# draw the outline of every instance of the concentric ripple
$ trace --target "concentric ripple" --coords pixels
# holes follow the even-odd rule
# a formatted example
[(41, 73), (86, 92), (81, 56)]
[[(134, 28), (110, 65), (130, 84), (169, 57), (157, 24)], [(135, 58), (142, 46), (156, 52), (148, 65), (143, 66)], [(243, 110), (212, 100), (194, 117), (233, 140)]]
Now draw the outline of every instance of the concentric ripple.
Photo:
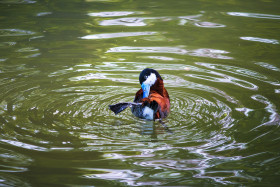
[[(137, 1), (103, 0), (67, 1), (1, 0), (0, 5), (0, 18), (1, 22), (0, 39), (0, 186), (195, 186), (257, 186), (277, 186), (279, 182), (279, 171), (280, 119), (279, 110), (280, 82), (279, 77), (280, 67), (278, 62), (279, 56), (279, 3), (275, 1), (259, 1), (254, 4), (256, 12), (251, 12), (251, 4), (246, 2), (186, 1)], [(139, 83), (139, 73), (146, 67), (158, 70), (170, 95), (171, 111), (166, 119), (150, 121), (135, 118), (129, 108), (117, 115), (108, 109), (108, 105), (123, 102), (132, 102), (135, 94), (141, 87)], [(233, 12), (241, 8), (243, 12)]]

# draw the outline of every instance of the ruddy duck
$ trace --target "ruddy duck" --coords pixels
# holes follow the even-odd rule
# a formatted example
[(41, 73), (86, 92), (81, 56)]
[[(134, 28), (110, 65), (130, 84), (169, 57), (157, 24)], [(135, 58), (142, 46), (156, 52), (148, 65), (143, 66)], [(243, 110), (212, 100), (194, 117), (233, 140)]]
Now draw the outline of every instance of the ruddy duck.
[(128, 107), (130, 107), (133, 114), (138, 117), (149, 120), (162, 119), (168, 115), (170, 111), (170, 101), (168, 93), (164, 86), (163, 80), (158, 72), (154, 69), (146, 68), (140, 73), (139, 80), (141, 87), (140, 91), (137, 91), (133, 102), (118, 103), (114, 105), (109, 105), (109, 108), (116, 114), (117, 114), (124, 110)]

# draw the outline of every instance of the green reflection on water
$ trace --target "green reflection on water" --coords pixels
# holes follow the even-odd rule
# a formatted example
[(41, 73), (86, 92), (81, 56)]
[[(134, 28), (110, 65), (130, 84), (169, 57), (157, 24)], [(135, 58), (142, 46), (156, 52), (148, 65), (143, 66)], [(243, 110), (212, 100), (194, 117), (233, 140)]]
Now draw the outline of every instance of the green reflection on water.
[[(279, 17), (279, 1), (208, 1), (204, 0), (190, 1), (131, 1), (89, 0), (85, 1), (3, 0), (0, 4), (0, 134), (0, 185), (16, 186), (69, 185), (110, 186), (141, 186), (164, 185), (170, 186), (205, 185), (278, 185), (279, 167), (279, 127), (280, 123), (279, 110)], [(107, 109), (109, 104), (132, 101), (135, 93), (140, 87), (138, 80), (139, 72), (146, 67), (155, 68), (161, 73), (171, 99), (171, 114), (163, 121), (173, 133), (167, 130), (158, 122), (148, 122), (135, 118), (128, 109), (116, 116)]]

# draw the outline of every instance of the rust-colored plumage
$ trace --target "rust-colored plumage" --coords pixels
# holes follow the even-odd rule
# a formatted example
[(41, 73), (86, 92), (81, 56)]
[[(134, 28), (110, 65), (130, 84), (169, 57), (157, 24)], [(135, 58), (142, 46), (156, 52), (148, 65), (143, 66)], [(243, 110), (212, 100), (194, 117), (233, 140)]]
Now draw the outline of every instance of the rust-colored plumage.
[(155, 112), (155, 119), (166, 118), (170, 111), (170, 104), (169, 95), (167, 91), (164, 87), (163, 80), (162, 80), (159, 78), (157, 78), (157, 80), (154, 85), (150, 88), (150, 93), (148, 97), (142, 99), (143, 91), (141, 88), (136, 94), (135, 97), (134, 102), (139, 103), (143, 103), (143, 106), (147, 105), (151, 105), (152, 102), (156, 102), (158, 105), (158, 107), (156, 111)]

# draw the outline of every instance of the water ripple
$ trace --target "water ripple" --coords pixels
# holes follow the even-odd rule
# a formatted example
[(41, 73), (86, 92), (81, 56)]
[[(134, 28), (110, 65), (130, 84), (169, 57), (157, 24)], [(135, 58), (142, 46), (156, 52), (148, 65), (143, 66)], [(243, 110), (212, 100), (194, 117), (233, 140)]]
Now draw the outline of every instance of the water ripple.
[(17, 42), (1, 42), (0, 45), (1, 49), (2, 48), (10, 47), (16, 45)]
[(247, 69), (239, 67), (226, 65), (218, 64), (214, 64), (197, 62), (196, 64), (199, 65), (212, 69), (223, 71), (225, 71), (231, 73), (248, 77), (252, 78), (265, 82), (270, 83), (270, 84), (279, 86), (280, 84), (280, 82), (279, 81), (264, 75), (255, 71), (254, 71)]
[(42, 151), (46, 151), (47, 149), (43, 147), (37, 146), (31, 144), (25, 143), (20, 141), (10, 140), (1, 139), (0, 141), (3, 142), (4, 142), (11, 145), (21, 148), (32, 150)]
[[(175, 97), (171, 100), (173, 106), (172, 110), (171, 119), (189, 125), (184, 127), (187, 128), (193, 127), (194, 124), (202, 123), (203, 124), (213, 125), (214, 126), (223, 124), (224, 128), (229, 128), (233, 124), (233, 120), (231, 117), (231, 109), (224, 103), (216, 99), (212, 100), (208, 100), (197, 95), (189, 94), (182, 92), (177, 91)], [(181, 123), (176, 125), (182, 125)], [(197, 125), (196, 128), (200, 128)]]
[(279, 41), (275, 39), (270, 39), (255, 37), (240, 37), (240, 39), (244, 40), (257, 42), (266, 43), (275, 44), (279, 44)]
[(14, 175), (6, 173), (1, 173), (0, 180), (0, 185), (3, 186), (22, 186), (31, 187), (32, 185), (20, 177), (18, 177)]
[[(221, 73), (214, 71), (200, 68), (196, 67), (190, 67), (191, 71), (199, 72), (197, 73), (199, 74), (193, 74), (189, 73), (184, 76), (205, 80), (213, 82), (229, 83), (245, 88), (252, 90), (258, 90), (258, 86), (248, 81), (230, 76), (226, 74)], [(211, 76), (202, 74), (200, 73), (206, 73), (211, 74)], [(206, 65), (206, 63), (198, 63), (196, 64), (202, 65)], [(209, 67), (211, 67), (210, 65)]]
[(247, 17), (256, 18), (274, 19), (280, 19), (280, 16), (278, 15), (265, 14), (257, 13), (253, 13), (237, 12), (227, 12), (228, 15), (235, 16)]
[[(179, 21), (178, 25), (186, 25), (188, 22), (195, 26), (199, 27), (210, 28), (217, 28), (226, 27), (226, 25), (211, 22), (207, 21), (201, 21), (198, 18), (202, 17), (202, 13), (197, 15), (185, 16), (180, 16), (176, 17), (172, 16), (154, 17), (130, 17), (114, 19), (107, 20), (103, 20), (99, 21), (99, 25), (104, 26), (111, 26), (115, 25), (126, 26), (144, 26), (151, 25), (151, 23), (156, 22), (162, 21), (163, 22), (176, 20), (176, 21), (180, 20)], [(103, 17), (110, 17), (119, 16), (118, 12), (114, 13), (108, 12), (108, 16), (105, 11), (105, 15), (102, 15), (102, 13), (93, 13), (89, 14), (92, 16)], [(124, 16), (135, 13), (136, 12), (127, 12), (129, 13), (123, 12)]]
[(271, 64), (263, 62), (256, 62), (255, 64), (259, 65), (260, 66), (268, 69), (271, 70), (280, 72), (280, 68), (277, 67)]
[(263, 123), (252, 129), (253, 130), (254, 130), (260, 127), (267, 125), (276, 125), (280, 126), (280, 115), (277, 110), (275, 104), (274, 104), (265, 97), (261, 95), (253, 95), (251, 98), (266, 105), (265, 109), (266, 111), (266, 112), (270, 113), (269, 118), (268, 116), (268, 121)]
[(1, 148), (0, 151), (0, 157), (1, 163), (0, 168), (0, 172), (21, 172), (29, 170), (26, 168), (33, 162), (33, 160), (27, 156), (24, 155), (20, 153), (9, 150), (8, 150)]
[(22, 48), (15, 51), (17, 52), (34, 52), (39, 51), (39, 49), (32, 47), (25, 47), (27, 48)]
[[(32, 151), (50, 153), (54, 151), (72, 153), (77, 149), (83, 152), (90, 151), (100, 151), (104, 153), (102, 158), (108, 165), (127, 162), (131, 163), (129, 168), (122, 169), (118, 167), (108, 169), (102, 165), (96, 168), (85, 165), (83, 161), (76, 160), (79, 169), (80, 177), (89, 180), (117, 181), (132, 186), (155, 185), (167, 185), (172, 180), (180, 179), (184, 176), (192, 177), (195, 181), (204, 178), (222, 184), (232, 184), (230, 178), (243, 178), (243, 180), (251, 181), (258, 180), (232, 167), (223, 172), (216, 168), (224, 164), (242, 160), (242, 156), (232, 154), (237, 150), (243, 150), (247, 147), (246, 143), (237, 142), (234, 138), (227, 134), (229, 130), (235, 127), (237, 123), (233, 117), (233, 111), (228, 104), (239, 102), (223, 91), (202, 83), (195, 83), (185, 79), (186, 72), (208, 73), (214, 75), (228, 76), (208, 69), (214, 68), (222, 70), (234, 71), (234, 66), (216, 67), (215, 64), (199, 63), (192, 65), (170, 63), (166, 64), (143, 62), (104, 62), (97, 64), (85, 63), (72, 66), (48, 74), (53, 81), (58, 80), (58, 84), (49, 84), (47, 89), (36, 84), (32, 89), (30, 85), (3, 83), (11, 88), (5, 87), (6, 94), (14, 93), (14, 88), (21, 86), (23, 91), (9, 96), (14, 102), (1, 102), (1, 114), (5, 115), (4, 125), (0, 127), (1, 132), (13, 132), (2, 136), (1, 144)], [(146, 66), (158, 69), (161, 73), (171, 98), (171, 113), (165, 123), (173, 130), (173, 134), (166, 133), (159, 122), (146, 122), (136, 118), (127, 110), (116, 116), (108, 109), (108, 105), (117, 102), (133, 101), (134, 94), (140, 87), (138, 83), (138, 73)], [(7, 73), (21, 70), (23, 74), (33, 70), (23, 65), (19, 67), (13, 67), (2, 69)], [(7, 168), (16, 171), (24, 171), (31, 161), (26, 156), (26, 164)], [(204, 92), (213, 94), (206, 98)], [(260, 76), (251, 72), (250, 76)], [(221, 151), (227, 156), (220, 156)], [(89, 83), (83, 84), (88, 80), (93, 80)], [(63, 83), (59, 81), (64, 76)], [(143, 172), (148, 169), (151, 173)], [(164, 175), (165, 179), (160, 180)]]
[[(142, 186), (144, 183), (138, 183), (137, 180), (139, 180), (144, 174), (131, 171), (132, 170), (127, 170), (109, 169), (100, 169), (86, 168), (87, 171), (91, 171), (99, 174), (86, 174), (81, 177), (83, 177), (89, 179), (97, 178), (98, 179), (113, 180), (117, 180), (121, 182), (125, 183), (130, 186)], [(158, 183), (146, 183), (144, 184), (147, 185), (156, 185), (161, 183), (156, 182)]]
[[(3, 24), (0, 34), (1, 41), (0, 76), (0, 186), (31, 186), (36, 184), (46, 186), (73, 185), (114, 186), (150, 186), (237, 185), (262, 185), (277, 184), (277, 174), (279, 174), (279, 131), (280, 119), (278, 103), (280, 82), (278, 76), (280, 69), (277, 63), (277, 49), (280, 41), (276, 31), (279, 15), (238, 12), (228, 12), (226, 17), (213, 8), (213, 2), (201, 2), (180, 1), (175, 12), (171, 3), (150, 1), (145, 3), (114, 0), (96, 0), (57, 2), (30, 0), (1, 0), (3, 14), (0, 18)], [(139, 73), (147, 67), (159, 70), (171, 100), (171, 113), (162, 121), (171, 130), (169, 131), (158, 121), (146, 121), (135, 117), (128, 108), (116, 116), (107, 106), (111, 104), (133, 101), (135, 94), (141, 87), (139, 83)], [(231, 3), (228, 10), (241, 8), (237, 4)], [(277, 12), (276, 8), (268, 10), (265, 6), (263, 12)], [(251, 7), (243, 7), (245, 12)], [(254, 57), (261, 59), (257, 62)], [(246, 55), (249, 50), (252, 54)]]
[[(196, 67), (197, 66), (187, 66), (184, 64), (167, 64), (163, 65), (158, 63), (151, 63), (137, 62), (139, 63), (131, 62), (104, 62), (99, 65), (95, 65), (93, 68), (91, 64), (76, 65), (75, 67), (69, 68), (63, 70), (59, 70), (50, 74), (49, 77), (55, 77), (64, 76), (71, 73), (76, 72), (82, 73), (82, 75), (76, 76), (71, 76), (68, 80), (75, 81), (85, 81), (90, 80), (96, 82), (104, 80), (109, 80), (115, 82), (120, 82), (133, 84), (138, 85), (138, 75), (135, 73), (131, 76), (130, 72), (140, 72), (143, 68), (148, 67), (156, 69), (160, 71), (165, 70), (181, 71), (186, 72), (186, 68), (190, 73), (191, 71), (198, 72), (204, 72), (212, 74), (218, 74), (212, 71)], [(171, 87), (183, 87), (197, 90), (201, 90), (213, 93), (223, 97), (230, 102), (238, 104), (238, 101), (221, 90), (213, 87), (188, 81), (181, 77), (170, 75), (172, 74), (163, 74), (166, 86)]]
[(104, 26), (112, 26), (116, 25), (125, 26), (146, 26), (145, 20), (153, 20), (156, 18), (148, 18), (134, 17), (131, 17), (127, 18), (123, 18), (108, 20), (104, 20), (99, 22), (99, 25)]
[(146, 56), (142, 58), (145, 58), (152, 59), (166, 61), (181, 61), (182, 59), (175, 58), (171, 57), (163, 56)]
[(17, 29), (0, 29), (0, 37), (16, 36), (32, 35), (36, 33), (34, 32), (25, 30)]
[(119, 33), (113, 33), (99, 34), (87, 35), (80, 38), (85, 39), (106, 39), (117, 38), (124, 37), (139, 36), (150, 35), (154, 35), (158, 33), (156, 32), (123, 32)]
[(1, 0), (0, 3), (7, 4), (32, 4), (37, 2), (38, 1), (28, 0)]
[(38, 13), (35, 15), (39, 17), (44, 16), (51, 15), (53, 13), (51, 12), (41, 12), (39, 13)]
[(88, 13), (87, 15), (95, 17), (111, 17), (126, 16), (134, 14), (141, 14), (144, 12), (128, 11), (112, 11), (110, 12), (98, 12)]
[(234, 58), (230, 57), (223, 55), (224, 54), (230, 53), (228, 52), (223, 50), (211, 49), (204, 48), (200, 49), (190, 50), (185, 49), (182, 47), (138, 47), (126, 46), (123, 46), (119, 47), (115, 47), (111, 48), (106, 52), (109, 53), (168, 53), (173, 54), (186, 55), (202, 57), (206, 57), (220, 59), (232, 59)]
[[(244, 80), (233, 77), (223, 74), (215, 72), (212, 72), (214, 76), (215, 75), (221, 76), (219, 77), (209, 76), (206, 75), (190, 74), (185, 75), (194, 78), (205, 80), (213, 82), (230, 83), (235, 85), (238, 86), (252, 90), (258, 90), (258, 86), (254, 84)], [(222, 77), (223, 78), (219, 78), (221, 77)]]
[(216, 23), (208, 22), (196, 22), (195, 25), (199, 27), (211, 28), (215, 28), (226, 27), (225, 25)]

